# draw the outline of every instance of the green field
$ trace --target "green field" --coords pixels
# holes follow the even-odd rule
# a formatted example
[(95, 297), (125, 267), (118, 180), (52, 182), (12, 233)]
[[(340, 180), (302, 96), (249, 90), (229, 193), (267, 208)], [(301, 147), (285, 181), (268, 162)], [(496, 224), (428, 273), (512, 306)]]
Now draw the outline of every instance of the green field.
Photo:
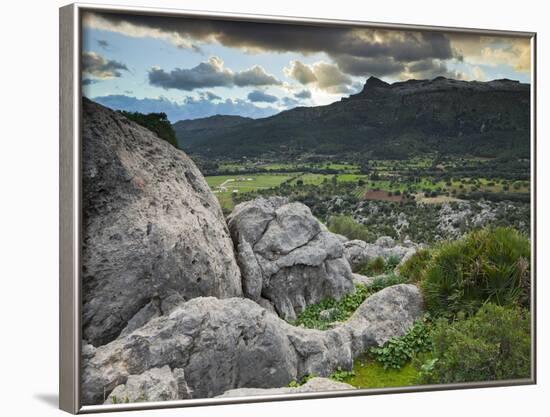
[(271, 174), (245, 174), (237, 176), (232, 175), (210, 176), (206, 177), (207, 182), (218, 198), (223, 209), (230, 210), (233, 208), (232, 194), (240, 193), (244, 193), (261, 189), (266, 189), (278, 186), (285, 181), (292, 179), (297, 174), (276, 173)]
[[(297, 197), (321, 192), (327, 194), (343, 192), (361, 199), (366, 198), (365, 193), (372, 191), (413, 195), (417, 202), (438, 203), (467, 198), (472, 194), (489, 193), (503, 195), (528, 195), (530, 188), (530, 181), (515, 179), (523, 177), (512, 175), (500, 165), (501, 177), (495, 176), (493, 170), (495, 166), (490, 159), (466, 158), (439, 160), (435, 156), (402, 160), (373, 160), (363, 167), (369, 174), (361, 174), (362, 168), (359, 164), (341, 161), (303, 162), (299, 160), (293, 162), (268, 160), (260, 161), (219, 161), (217, 173), (231, 172), (231, 175), (216, 175), (206, 177), (209, 185), (217, 196), (225, 212), (233, 209), (234, 201), (245, 201), (244, 194), (262, 190), (272, 190), (281, 195)], [(385, 194), (376, 193), (367, 197), (383, 200), (387, 198)], [(284, 183), (289, 186), (284, 190), (277, 188)], [(484, 177), (493, 173), (493, 178)], [(257, 173), (258, 170), (270, 171)], [(264, 191), (264, 195), (273, 193)]]

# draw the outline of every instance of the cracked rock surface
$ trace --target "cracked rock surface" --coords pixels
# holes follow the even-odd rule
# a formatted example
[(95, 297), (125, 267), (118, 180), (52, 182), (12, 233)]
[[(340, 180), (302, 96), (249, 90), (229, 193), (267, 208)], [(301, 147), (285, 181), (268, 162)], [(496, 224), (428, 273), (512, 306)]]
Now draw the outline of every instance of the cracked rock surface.
[(153, 368), (138, 375), (130, 375), (127, 379), (125, 383), (118, 386), (111, 392), (105, 402), (105, 404), (126, 403), (153, 401), (165, 401), (191, 398), (191, 393), (185, 381), (183, 370), (178, 368), (172, 370), (166, 365), (161, 368)]
[(390, 237), (384, 236), (377, 239), (375, 243), (370, 243), (360, 240), (350, 240), (344, 243), (344, 253), (352, 268), (356, 268), (370, 261), (380, 257), (386, 260), (392, 257), (398, 258), (401, 261), (408, 259), (415, 253), (420, 246), (412, 243), (405, 245), (399, 245)]
[(338, 298), (354, 290), (352, 271), (348, 261), (344, 255), (344, 248), (341, 238), (330, 232), (314, 217), (308, 207), (298, 202), (289, 203), (285, 198), (273, 197), (268, 199), (260, 198), (237, 205), (228, 218), (228, 225), (238, 253), (238, 261), (241, 269), (244, 295), (252, 300), (271, 303), (279, 315), (288, 320), (294, 319), (307, 305), (316, 303), (327, 297)]
[[(299, 379), (306, 375), (328, 376), (337, 369), (351, 369), (354, 359), (369, 347), (382, 344), (391, 338), (403, 335), (422, 313), (422, 298), (418, 289), (414, 285), (402, 284), (386, 288), (367, 298), (348, 321), (330, 330), (323, 331), (292, 326), (251, 300), (244, 298), (219, 299), (212, 297), (199, 297), (175, 306), (171, 313), (155, 318), (129, 334), (97, 348), (87, 345), (83, 356), (82, 393), (84, 405), (99, 404), (115, 389), (128, 391), (136, 385), (135, 378), (153, 368), (169, 367), (173, 377), (168, 376), (168, 368), (164, 372), (167, 376), (159, 384), (172, 386), (170, 393), (176, 392), (171, 380), (175, 379), (179, 388), (185, 379), (186, 389), (178, 391), (180, 395), (190, 395), (194, 398), (214, 397), (232, 389), (243, 388), (270, 388), (287, 386), (290, 381)], [(148, 374), (137, 379), (151, 381)], [(149, 386), (148, 390), (156, 392), (157, 388)], [(175, 369), (184, 371), (184, 377)]]
[(240, 272), (235, 258), (233, 246), (219, 203), (196, 166), (186, 154), (167, 143), (148, 130), (127, 119), (118, 113), (84, 99), (82, 136), (83, 148), (82, 166), (83, 194), (83, 244), (82, 251), (83, 337), (87, 342), (97, 346), (110, 342), (122, 333), (126, 334), (162, 313), (162, 306), (166, 299), (176, 296), (188, 299), (199, 296), (233, 297), (242, 295)]

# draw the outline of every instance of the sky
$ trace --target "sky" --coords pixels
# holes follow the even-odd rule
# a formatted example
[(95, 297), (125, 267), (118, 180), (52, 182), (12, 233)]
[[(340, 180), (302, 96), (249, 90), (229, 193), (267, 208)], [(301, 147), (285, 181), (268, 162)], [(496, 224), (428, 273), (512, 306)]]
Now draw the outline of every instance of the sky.
[(530, 83), (530, 40), (523, 38), (492, 37), (469, 34), (363, 28), (230, 21), (183, 18), (174, 16), (152, 16), (91, 12), (83, 14), (82, 82), (84, 95), (112, 108), (144, 112), (165, 112), (171, 121), (200, 118), (218, 114), (226, 114), (257, 118), (269, 116), (294, 107), (326, 105), (361, 91), (367, 78), (374, 76), (391, 83), (411, 79), (431, 79), (442, 76), (455, 79), (485, 81), (504, 78)]

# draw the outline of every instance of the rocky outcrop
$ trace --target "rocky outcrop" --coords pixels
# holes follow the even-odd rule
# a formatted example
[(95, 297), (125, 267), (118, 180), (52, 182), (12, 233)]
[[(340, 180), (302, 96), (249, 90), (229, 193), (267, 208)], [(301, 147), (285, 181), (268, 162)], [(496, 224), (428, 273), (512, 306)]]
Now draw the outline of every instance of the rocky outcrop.
[(188, 393), (194, 398), (214, 397), (235, 388), (265, 388), (282, 387), (307, 375), (327, 376), (337, 369), (351, 369), (354, 358), (371, 346), (383, 344), (392, 337), (403, 335), (420, 315), (422, 310), (422, 298), (416, 286), (403, 284), (387, 288), (367, 298), (348, 321), (330, 330), (323, 331), (294, 327), (247, 298), (218, 299), (211, 297), (193, 299), (178, 306), (169, 314), (153, 319), (130, 334), (97, 348), (87, 346), (82, 375), (83, 404), (103, 403), (105, 395), (122, 385), (118, 392), (126, 392), (136, 383), (129, 377), (142, 374), (153, 368), (169, 367), (174, 375), (174, 369), (183, 369)]
[(242, 295), (240, 273), (234, 254), (233, 246), (218, 202), (195, 165), (184, 153), (159, 138), (150, 131), (134, 123), (117, 113), (84, 99), (82, 136), (83, 224), (82, 270), (83, 296), (83, 338), (97, 347), (112, 340), (122, 333), (127, 334), (154, 317), (161, 315), (164, 301), (173, 296), (188, 299), (199, 296), (233, 297)]
[(167, 365), (161, 368), (153, 368), (139, 375), (130, 375), (127, 379), (125, 383), (118, 386), (111, 392), (105, 402), (105, 404), (144, 402), (165, 401), (191, 398), (191, 393), (185, 381), (183, 370), (178, 368), (171, 370)]
[(279, 315), (286, 319), (292, 319), (308, 305), (328, 297), (337, 298), (354, 290), (352, 273), (348, 262), (344, 256), (344, 247), (340, 238), (327, 230), (311, 213), (308, 207), (298, 202), (290, 203), (284, 198), (275, 197), (267, 199), (262, 198), (239, 204), (228, 218), (229, 229), (238, 252), (238, 261), (242, 272), (243, 288), (245, 296), (259, 302), (263, 298), (272, 304)]
[(386, 260), (393, 257), (401, 260), (410, 257), (416, 252), (418, 246), (411, 243), (402, 245), (397, 245), (391, 237), (384, 236), (377, 239), (375, 243), (370, 243), (360, 240), (351, 240), (344, 243), (344, 250), (345, 256), (353, 269), (357, 268), (362, 265), (376, 258), (380, 257)]
[(287, 394), (336, 391), (355, 389), (352, 385), (340, 382), (327, 378), (314, 377), (306, 382), (305, 384), (298, 387), (263, 388), (240, 388), (227, 391), (218, 397), (221, 398), (227, 398), (247, 396), (264, 395)]

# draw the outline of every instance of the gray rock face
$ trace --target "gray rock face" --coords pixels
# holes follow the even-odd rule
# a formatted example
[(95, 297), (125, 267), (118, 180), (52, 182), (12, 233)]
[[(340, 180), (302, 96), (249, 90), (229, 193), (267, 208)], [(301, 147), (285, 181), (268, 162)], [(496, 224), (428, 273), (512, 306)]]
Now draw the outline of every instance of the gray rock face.
[(96, 346), (112, 341), (126, 327), (128, 332), (158, 314), (153, 300), (162, 301), (174, 294), (187, 299), (199, 296), (234, 297), (242, 294), (239, 269), (234, 254), (234, 249), (218, 202), (194, 163), (181, 151), (155, 136), (152, 132), (128, 120), (117, 113), (84, 99), (82, 136), (83, 144), (83, 336), (86, 341)]
[(397, 245), (391, 237), (381, 237), (374, 243), (370, 243), (360, 240), (351, 240), (344, 243), (344, 250), (345, 256), (350, 264), (354, 269), (369, 261), (379, 257), (386, 259), (393, 257), (400, 259), (411, 256), (415, 253), (417, 249), (415, 245), (411, 243), (407, 243), (407, 246)]
[(131, 375), (127, 378), (126, 383), (118, 386), (112, 391), (106, 400), (105, 404), (142, 402), (149, 401), (165, 401), (190, 398), (191, 394), (185, 380), (183, 370), (178, 368), (171, 370), (167, 365), (161, 368), (153, 368), (139, 375)]
[(192, 299), (175, 308), (172, 313), (153, 319), (128, 335), (89, 351), (84, 363), (82, 381), (83, 404), (95, 404), (104, 402), (104, 393), (109, 393), (120, 385), (127, 385), (131, 375), (140, 375), (152, 368), (168, 367), (185, 371), (185, 382), (193, 398), (213, 397), (235, 388), (265, 388), (282, 387), (307, 375), (327, 376), (338, 368), (351, 369), (354, 358), (371, 346), (383, 344), (392, 337), (403, 335), (422, 313), (422, 298), (416, 286), (403, 284), (387, 288), (367, 298), (350, 319), (334, 329), (323, 331), (294, 327), (247, 298), (218, 299), (211, 297)]
[(259, 302), (260, 296), (271, 302), (278, 314), (286, 319), (292, 319), (309, 304), (316, 303), (327, 297), (339, 298), (353, 290), (352, 272), (344, 253), (342, 241), (338, 236), (329, 232), (311, 213), (308, 207), (300, 203), (290, 203), (285, 199), (277, 197), (268, 199), (261, 198), (237, 205), (228, 219), (229, 228), (238, 251), (238, 261), (242, 271), (244, 296)]
[(318, 377), (314, 377), (306, 382), (305, 384), (298, 387), (265, 388), (240, 388), (227, 391), (218, 397), (221, 398), (227, 398), (247, 396), (262, 395), (289, 394), (315, 392), (320, 392), (337, 391), (355, 389), (352, 385), (332, 380), (332, 379)]

